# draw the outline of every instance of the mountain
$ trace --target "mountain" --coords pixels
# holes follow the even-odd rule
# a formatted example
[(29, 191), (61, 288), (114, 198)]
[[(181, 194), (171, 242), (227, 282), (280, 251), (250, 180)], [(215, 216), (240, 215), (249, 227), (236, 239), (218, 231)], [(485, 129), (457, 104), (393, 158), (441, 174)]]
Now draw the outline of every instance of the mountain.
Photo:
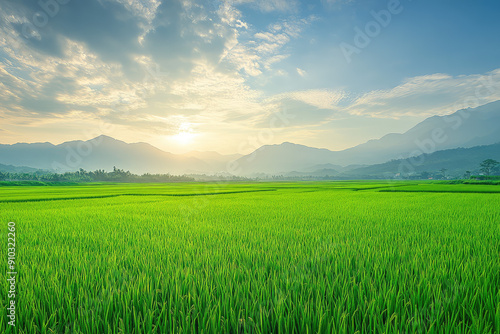
[[(251, 154), (237, 159), (237, 169), (240, 175), (250, 175), (258, 173), (282, 174), (293, 171), (300, 172), (309, 172), (316, 165), (325, 165), (330, 164), (334, 166), (365, 165), (379, 164), (394, 159), (402, 159), (423, 154), (430, 154), (437, 151), (462, 147), (464, 148), (483, 145), (488, 145), (500, 142), (500, 100), (477, 108), (460, 110), (450, 115), (430, 117), (403, 134), (389, 134), (381, 138), (341, 151), (331, 151), (324, 149), (318, 149), (286, 142), (280, 145), (267, 145), (258, 149)], [(328, 169), (340, 171), (339, 167), (322, 167)]]
[(467, 170), (475, 173), (479, 173), (479, 166), (481, 162), (487, 159), (492, 159), (500, 161), (500, 142), (492, 145), (486, 145), (469, 148), (461, 148), (438, 151), (430, 154), (425, 154), (415, 157), (404, 159), (393, 160), (385, 163), (359, 168), (339, 174), (343, 177), (356, 178), (387, 177), (391, 178), (398, 174), (407, 175), (418, 174), (424, 172), (437, 172), (444, 168), (447, 169), (447, 175), (461, 177)]
[(450, 115), (444, 116), (435, 116), (428, 118), (403, 134), (388, 134), (380, 139), (371, 141), (340, 152), (335, 163), (340, 164), (370, 164), (381, 163), (393, 159), (406, 158), (424, 153), (428, 154), (436, 151), (464, 147), (464, 148), (492, 144), (500, 142), (500, 100), (473, 109), (471, 108), (460, 110)]
[(210, 170), (218, 172), (222, 172), (227, 170), (227, 165), (231, 162), (236, 160), (242, 157), (242, 154), (237, 154), (223, 155), (217, 152), (211, 151), (203, 152), (197, 151), (193, 151), (182, 155), (185, 157), (194, 158), (198, 159), (202, 161), (210, 167)]
[(0, 145), (0, 163), (21, 166), (27, 166), (40, 169), (49, 169), (61, 172), (78, 170), (80, 168), (91, 170), (101, 169), (110, 170), (115, 166), (122, 169), (129, 170), (134, 173), (185, 173), (189, 171), (196, 172), (205, 172), (210, 170), (210, 166), (199, 159), (191, 157), (185, 157), (165, 152), (147, 143), (139, 143), (129, 144), (104, 135), (87, 141), (73, 141), (55, 145), (48, 143), (38, 143), (30, 144), (22, 143), (10, 145)]
[(163, 151), (147, 143), (138, 143), (130, 144), (103, 135), (87, 141), (73, 141), (55, 145), (47, 143), (0, 145), (0, 164), (19, 166), (62, 172), (82, 169), (91, 170), (100, 169), (111, 170), (114, 166), (136, 173), (164, 173), (183, 174), (188, 173), (199, 174), (227, 172), (240, 175), (283, 174), (294, 173), (299, 176), (310, 173), (334, 175), (344, 174), (355, 169), (359, 170), (360, 165), (369, 165), (382, 164), (389, 160), (402, 159), (460, 147), (465, 148), (488, 145), (500, 142), (500, 100), (474, 109), (460, 110), (451, 115), (430, 117), (403, 134), (391, 134), (342, 151), (333, 151), (285, 142), (279, 145), (264, 145), (249, 155), (222, 155), (216, 152), (193, 152), (183, 155), (177, 155)]
[(236, 169), (241, 174), (264, 173), (283, 173), (293, 171), (300, 171), (308, 169), (316, 165), (325, 164), (331, 161), (335, 161), (335, 153), (326, 149), (319, 149), (286, 142), (279, 145), (266, 145), (261, 147), (249, 155), (242, 157), (236, 161)]
[(0, 172), (20, 173), (33, 173), (41, 170), (38, 169), (22, 166), (17, 166), (0, 164)]

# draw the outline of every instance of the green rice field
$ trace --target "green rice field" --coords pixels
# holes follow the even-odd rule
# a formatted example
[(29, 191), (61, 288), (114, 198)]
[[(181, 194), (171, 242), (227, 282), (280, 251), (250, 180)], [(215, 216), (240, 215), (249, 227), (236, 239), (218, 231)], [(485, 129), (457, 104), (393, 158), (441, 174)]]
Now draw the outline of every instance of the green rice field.
[[(4, 313), (0, 319), (0, 333), (486, 333), (500, 333), (500, 185), (478, 185), (405, 182), (263, 182), (259, 183), (92, 184), (42, 187), (0, 187), (0, 220), (2, 235), (0, 251), (2, 260), (0, 304)], [(15, 222), (16, 327), (9, 325), (7, 315), (9, 285), (7, 244), (8, 222)]]

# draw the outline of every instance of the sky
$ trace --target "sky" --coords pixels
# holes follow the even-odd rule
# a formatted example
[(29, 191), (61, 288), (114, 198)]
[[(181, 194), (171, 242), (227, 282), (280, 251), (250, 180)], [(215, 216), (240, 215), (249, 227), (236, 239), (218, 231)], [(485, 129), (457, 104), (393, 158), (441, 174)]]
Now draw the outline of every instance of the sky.
[(199, 1), (175, 0), (0, 0), (0, 143), (49, 142), (56, 144), (72, 140), (88, 140), (103, 134), (128, 142), (147, 142), (165, 151), (183, 153), (195, 150), (246, 154), (263, 145), (290, 142), (339, 151), (391, 133), (403, 133), (429, 116), (449, 114), (463, 108), (474, 107), (500, 99), (500, 3), (495, 0), (474, 1), (430, 0), (312, 0), (219, 0)]

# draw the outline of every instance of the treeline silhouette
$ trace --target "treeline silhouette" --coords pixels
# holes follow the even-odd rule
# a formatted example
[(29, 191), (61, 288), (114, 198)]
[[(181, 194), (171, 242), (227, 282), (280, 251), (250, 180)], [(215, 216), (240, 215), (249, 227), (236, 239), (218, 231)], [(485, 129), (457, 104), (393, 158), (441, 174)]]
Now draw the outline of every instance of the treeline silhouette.
[(89, 171), (85, 171), (83, 168), (76, 172), (56, 173), (52, 173), (44, 171), (37, 171), (32, 173), (0, 172), (0, 181), (31, 181), (54, 182), (115, 182), (150, 183), (177, 182), (186, 182), (195, 181), (194, 177), (184, 176), (179, 176), (167, 174), (149, 174), (137, 175), (127, 171), (114, 167), (112, 172), (107, 172), (103, 170)]

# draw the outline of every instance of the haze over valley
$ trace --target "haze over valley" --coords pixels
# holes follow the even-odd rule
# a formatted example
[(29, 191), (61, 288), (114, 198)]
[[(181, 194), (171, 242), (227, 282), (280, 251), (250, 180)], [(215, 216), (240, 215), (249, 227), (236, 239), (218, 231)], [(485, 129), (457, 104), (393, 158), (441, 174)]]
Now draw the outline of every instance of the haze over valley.
[[(214, 151), (204, 152), (195, 151), (185, 154), (175, 154), (166, 152), (146, 143), (128, 143), (103, 135), (87, 141), (73, 141), (55, 145), (48, 143), (22, 143), (10, 145), (0, 145), (0, 164), (26, 167), (57, 172), (65, 172), (76, 171), (80, 169), (93, 170), (102, 169), (110, 172), (115, 166), (139, 174), (149, 173), (158, 174), (220, 174), (244, 176), (267, 175), (360, 177), (390, 178), (401, 172), (400, 167), (389, 161), (406, 159), (423, 155), (432, 155), (407, 172), (436, 171), (443, 167), (458, 175), (466, 170), (474, 169), (480, 161), (490, 158), (500, 159), (500, 100), (477, 108), (460, 110), (450, 115), (430, 117), (402, 134), (391, 134), (342, 151), (333, 151), (305, 146), (288, 142), (276, 145), (264, 145), (248, 155), (235, 154), (223, 155)], [(436, 162), (436, 156), (442, 157)]]

